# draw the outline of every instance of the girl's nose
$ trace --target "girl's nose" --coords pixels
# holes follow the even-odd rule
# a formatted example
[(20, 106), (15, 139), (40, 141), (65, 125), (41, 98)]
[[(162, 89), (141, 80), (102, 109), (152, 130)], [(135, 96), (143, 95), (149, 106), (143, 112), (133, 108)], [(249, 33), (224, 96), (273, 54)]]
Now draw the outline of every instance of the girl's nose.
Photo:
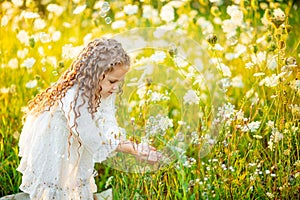
[(113, 90), (116, 90), (117, 88), (117, 86), (113, 86)]

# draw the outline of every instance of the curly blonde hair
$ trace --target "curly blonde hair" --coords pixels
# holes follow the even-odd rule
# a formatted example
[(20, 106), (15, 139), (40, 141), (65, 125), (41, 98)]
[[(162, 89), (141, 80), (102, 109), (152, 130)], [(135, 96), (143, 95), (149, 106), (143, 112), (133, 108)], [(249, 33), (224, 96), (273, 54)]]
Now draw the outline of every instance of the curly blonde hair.
[[(127, 53), (125, 52), (120, 43), (113, 39), (104, 39), (96, 39), (88, 44), (79, 54), (77, 58), (73, 62), (70, 67), (59, 79), (55, 84), (51, 86), (31, 100), (28, 105), (28, 110), (27, 114), (38, 114), (46, 111), (50, 111), (51, 108), (57, 106), (60, 101), (62, 104), (62, 99), (66, 94), (66, 93), (72, 86), (77, 87), (74, 99), (71, 103), (70, 107), (73, 111), (75, 115), (74, 123), (70, 128), (70, 124), (68, 124), (69, 129), (68, 144), (68, 156), (70, 156), (70, 140), (73, 134), (79, 141), (78, 155), (81, 143), (77, 129), (78, 125), (77, 120), (81, 115), (79, 108), (88, 101), (88, 110), (91, 114), (93, 119), (95, 113), (101, 102), (101, 95), (100, 93), (102, 89), (100, 83), (105, 77), (105, 75), (113, 70), (115, 66), (122, 66), (129, 67), (130, 63), (130, 59)], [(74, 126), (77, 134), (74, 135), (71, 130)], [(84, 103), (79, 103), (79, 96)], [(70, 122), (70, 111), (67, 117)]]
[(103, 38), (101, 39), (96, 39), (91, 42), (80, 52), (78, 56), (73, 62), (70, 67), (59, 79), (55, 84), (51, 86), (31, 100), (28, 105), (28, 109), (30, 112), (39, 113), (48, 110), (48, 111), (64, 97), (68, 89), (69, 89), (76, 84), (77, 88), (73, 105), (77, 105), (77, 101), (79, 97), (79, 89), (83, 100), (84, 99), (88, 98), (88, 109), (91, 114), (95, 113), (101, 102), (101, 97), (100, 93), (102, 89), (99, 82), (104, 79), (106, 74), (114, 69), (114, 67), (119, 65), (126, 66), (130, 66), (130, 59), (127, 53), (125, 52), (120, 43), (113, 39), (107, 39)]

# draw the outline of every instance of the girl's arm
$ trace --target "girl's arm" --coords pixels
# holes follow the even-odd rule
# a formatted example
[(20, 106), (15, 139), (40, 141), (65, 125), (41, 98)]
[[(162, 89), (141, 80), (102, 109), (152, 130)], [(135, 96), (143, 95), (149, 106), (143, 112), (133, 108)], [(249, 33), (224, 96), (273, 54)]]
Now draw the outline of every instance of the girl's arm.
[(120, 152), (127, 153), (134, 155), (137, 155), (138, 153), (136, 147), (136, 143), (132, 142), (128, 140), (120, 142), (118, 146), (117, 147), (116, 151)]
[[(116, 151), (120, 152), (127, 153), (131, 154), (137, 157), (138, 159), (146, 161), (153, 164), (159, 160), (161, 156), (161, 153), (157, 152), (155, 147), (149, 145), (144, 143), (137, 144), (137, 143), (127, 140), (119, 143), (119, 144), (117, 147)], [(152, 154), (152, 158), (151, 160), (149, 156), (151, 154)], [(154, 155), (154, 160), (153, 158)]]

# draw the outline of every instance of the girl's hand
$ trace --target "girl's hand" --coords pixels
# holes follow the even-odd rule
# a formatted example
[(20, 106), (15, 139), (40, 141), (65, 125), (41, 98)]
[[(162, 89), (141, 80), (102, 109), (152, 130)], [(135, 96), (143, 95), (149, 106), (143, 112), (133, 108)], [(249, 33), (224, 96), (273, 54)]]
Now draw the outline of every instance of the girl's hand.
[(136, 156), (137, 159), (141, 161), (145, 161), (149, 163), (150, 164), (154, 164), (162, 159), (162, 155), (160, 152), (156, 151), (156, 148), (146, 143), (142, 143), (138, 144), (134, 142), (130, 141), (126, 140), (128, 141), (124, 141), (119, 144), (116, 150), (120, 152), (127, 153), (131, 154)]
[(141, 144), (136, 144), (136, 148), (135, 146), (136, 152), (136, 156), (139, 160), (148, 162), (150, 164), (154, 164), (160, 160), (162, 156), (162, 154), (160, 152), (156, 151), (156, 148), (152, 146), (147, 144), (148, 143), (139, 143)]

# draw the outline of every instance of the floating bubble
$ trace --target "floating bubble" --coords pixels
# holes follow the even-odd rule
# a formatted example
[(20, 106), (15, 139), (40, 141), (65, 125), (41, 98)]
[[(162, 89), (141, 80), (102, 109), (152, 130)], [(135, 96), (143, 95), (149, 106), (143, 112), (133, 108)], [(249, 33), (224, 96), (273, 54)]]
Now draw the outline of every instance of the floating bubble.
[(55, 70), (53, 71), (52, 72), (53, 76), (58, 76), (58, 72)]
[(101, 11), (105, 12), (105, 13), (109, 11), (110, 10), (110, 6), (108, 2), (104, 2), (101, 7)]
[(101, 10), (99, 14), (101, 18), (102, 16), (102, 18), (106, 17), (107, 13)]
[[(128, 75), (130, 81), (124, 89), (119, 109), (123, 113), (129, 112), (134, 114), (134, 117), (130, 124), (127, 114), (119, 116), (120, 122), (124, 122), (123, 126), (125, 130), (131, 130), (133, 126), (135, 130), (133, 135), (127, 135), (132, 139), (154, 145), (157, 149), (158, 155), (153, 155), (154, 159), (159, 161), (153, 165), (148, 165), (123, 154), (118, 154), (103, 163), (118, 170), (135, 173), (141, 173), (155, 171), (163, 168), (172, 166), (172, 164), (183, 158), (183, 154), (189, 149), (195, 147), (193, 140), (198, 138), (199, 148), (194, 149), (198, 154), (199, 159), (207, 155), (211, 150), (218, 138), (218, 134), (222, 130), (223, 122), (218, 120), (218, 110), (225, 100), (224, 91), (229, 82), (224, 79), (220, 82), (221, 77), (216, 67), (211, 67), (209, 54), (207, 52), (207, 47), (200, 44), (183, 34), (178, 34), (172, 30), (159, 29), (155, 28), (135, 28), (116, 35), (113, 38), (122, 43), (123, 48), (128, 52), (135, 55), (141, 50), (153, 49), (167, 52), (173, 58), (174, 62), (171, 66), (162, 64), (153, 66), (158, 77), (147, 74), (148, 64), (143, 69), (139, 65), (133, 66), (131, 71)], [(173, 127), (169, 129), (166, 134), (163, 132), (158, 135), (158, 139), (149, 137), (147, 139), (144, 125), (151, 121), (149, 117), (158, 115), (167, 116), (173, 120)], [(186, 104), (185, 99), (196, 98), (188, 92), (193, 86), (189, 80), (190, 74), (197, 70), (193, 70), (193, 67), (199, 66), (199, 58), (202, 66), (201, 73), (190, 78), (200, 79), (202, 85), (201, 92), (207, 96), (207, 99), (201, 99), (201, 103)], [(190, 66), (188, 72), (181, 68), (181, 63), (186, 63)], [(144, 117), (140, 111), (140, 106), (148, 112)], [(159, 121), (159, 127), (166, 127), (164, 121)], [(164, 96), (173, 100), (165, 102)], [(170, 80), (164, 78), (172, 73)], [(206, 120), (202, 120), (207, 116), (203, 113), (210, 113)], [(167, 94), (160, 88), (166, 88)], [(141, 59), (141, 63), (148, 61), (146, 60)], [(156, 123), (149, 126), (154, 128)], [(187, 129), (190, 134), (185, 134)], [(155, 158), (160, 155), (159, 159)], [(180, 133), (184, 133), (183, 137)]]
[(105, 20), (106, 24), (110, 24), (112, 21), (110, 17), (106, 17)]

